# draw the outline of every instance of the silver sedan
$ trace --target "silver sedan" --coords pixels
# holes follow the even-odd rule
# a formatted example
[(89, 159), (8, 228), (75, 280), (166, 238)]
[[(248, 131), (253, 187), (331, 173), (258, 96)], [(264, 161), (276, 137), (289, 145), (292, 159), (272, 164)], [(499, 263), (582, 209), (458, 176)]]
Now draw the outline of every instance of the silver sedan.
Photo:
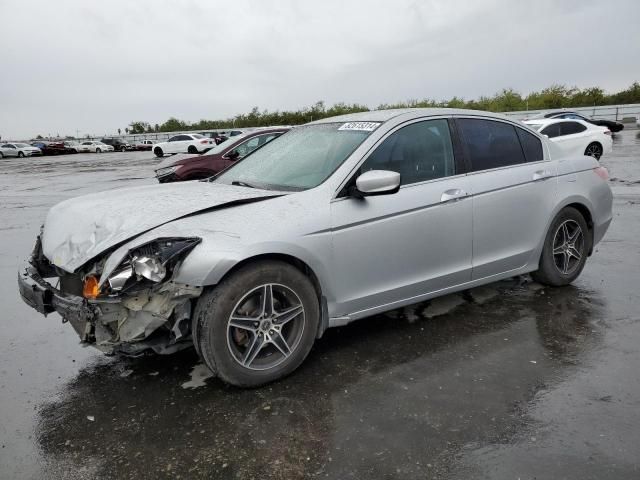
[(0, 158), (5, 157), (17, 157), (34, 156), (38, 156), (42, 155), (42, 151), (38, 148), (24, 143), (5, 143), (0, 145)]
[(205, 363), (225, 381), (238, 386), (257, 386), (294, 372), (326, 329), (448, 293), (527, 273), (546, 285), (563, 286), (577, 278), (612, 220), (612, 196), (605, 169), (591, 156), (564, 157), (554, 144), (529, 127), (499, 115), (474, 111), (443, 109), (408, 109), (368, 112), (321, 120), (295, 128), (210, 180), (145, 186), (97, 193), (58, 204), (50, 210), (31, 257), (18, 276), (23, 300), (42, 313), (59, 312), (86, 342), (108, 353), (138, 354), (149, 349), (165, 354), (193, 345)]

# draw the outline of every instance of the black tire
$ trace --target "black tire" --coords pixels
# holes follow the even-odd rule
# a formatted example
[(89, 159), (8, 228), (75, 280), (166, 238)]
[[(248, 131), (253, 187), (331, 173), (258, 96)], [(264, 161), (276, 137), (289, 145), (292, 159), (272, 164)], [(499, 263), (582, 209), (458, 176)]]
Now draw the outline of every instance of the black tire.
[[(214, 288), (205, 292), (198, 300), (193, 319), (193, 338), (198, 344), (196, 349), (206, 365), (225, 382), (240, 387), (257, 387), (285, 377), (294, 371), (304, 360), (312, 348), (317, 332), (320, 313), (318, 296), (310, 280), (298, 269), (286, 263), (275, 261), (264, 261), (243, 267), (225, 279)], [(267, 343), (247, 366), (242, 365), (238, 357), (248, 353), (258, 336), (266, 341), (270, 329), (277, 324), (278, 319), (255, 328), (255, 334), (227, 325), (231, 317), (254, 292), (261, 292), (266, 285), (273, 289), (274, 313), (281, 314), (286, 308), (279, 310), (276, 306), (287, 302), (278, 303), (278, 288), (283, 292), (291, 292), (290, 298), (303, 308), (302, 312), (281, 327), (282, 338), (290, 337), (285, 342), (290, 351), (288, 356), (275, 348), (275, 343)], [(236, 340), (238, 335), (243, 335), (247, 346), (243, 353), (240, 340)], [(253, 304), (259, 307), (261, 299)]]
[(154, 150), (154, 154), (158, 157), (163, 157), (164, 153), (162, 149), (160, 147), (156, 147)]
[(18, 152), (18, 157), (21, 158), (25, 157), (24, 156), (24, 153), (21, 151)]
[(187, 153), (192, 154), (197, 154), (198, 152), (197, 148), (194, 146), (192, 145), (188, 147)]
[(97, 154), (101, 153), (101, 149), (100, 148), (96, 148), (96, 149), (95, 153), (99, 153)]
[(592, 142), (586, 147), (584, 155), (589, 156), (591, 156), (599, 160), (603, 153), (603, 148), (601, 144), (597, 142)]
[[(554, 219), (545, 238), (544, 246), (540, 258), (539, 269), (531, 274), (534, 280), (545, 285), (556, 286), (562, 286), (570, 284), (579, 276), (585, 265), (587, 257), (591, 249), (592, 238), (586, 221), (581, 213), (573, 207), (566, 207)], [(572, 242), (567, 243), (564, 227), (566, 224), (569, 237), (576, 232), (575, 228), (579, 227), (581, 233), (574, 238)], [(575, 258), (575, 253), (580, 255), (579, 259)]]
[(0, 159), (3, 159), (4, 157), (3, 153), (1, 151), (0, 153)]

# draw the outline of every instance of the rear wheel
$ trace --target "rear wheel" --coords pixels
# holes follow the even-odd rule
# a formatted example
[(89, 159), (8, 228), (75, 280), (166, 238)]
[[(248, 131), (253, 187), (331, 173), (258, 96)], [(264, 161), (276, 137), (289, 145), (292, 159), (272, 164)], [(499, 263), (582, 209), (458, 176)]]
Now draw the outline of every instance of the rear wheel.
[(587, 156), (591, 156), (599, 160), (603, 153), (603, 148), (601, 144), (596, 142), (592, 142), (594, 143), (589, 144), (586, 149), (584, 154)]
[(289, 264), (273, 261), (266, 261), (243, 267), (199, 298), (194, 314), (193, 338), (198, 344), (197, 350), (208, 367), (227, 383), (242, 387), (253, 387), (265, 384), (281, 378), (293, 372), (307, 356), (315, 340), (319, 319), (319, 304), (316, 292), (309, 279), (300, 271)]
[(154, 154), (158, 157), (162, 157), (164, 154), (163, 150), (159, 147), (156, 147), (154, 150)]
[(547, 285), (556, 286), (568, 285), (578, 277), (583, 269), (589, 252), (591, 248), (591, 239), (587, 223), (579, 211), (571, 207), (567, 207), (558, 214), (552, 223), (546, 237), (540, 260), (539, 269), (531, 274), (534, 280)]
[(198, 152), (197, 148), (195, 146), (191, 145), (190, 147), (189, 145), (187, 152), (190, 154), (197, 154)]

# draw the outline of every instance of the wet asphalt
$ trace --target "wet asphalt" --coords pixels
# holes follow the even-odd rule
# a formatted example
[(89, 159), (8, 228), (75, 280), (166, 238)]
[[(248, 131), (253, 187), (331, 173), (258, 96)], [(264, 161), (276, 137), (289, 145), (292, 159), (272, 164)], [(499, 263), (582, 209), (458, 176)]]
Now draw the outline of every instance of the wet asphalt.
[(173, 356), (124, 359), (106, 357), (93, 349), (81, 347), (73, 330), (54, 313), (45, 319), (22, 303), (16, 290), (16, 270), (29, 252), (48, 208), (60, 200), (90, 192), (153, 182), (152, 172), (157, 160), (148, 152), (0, 160), (0, 479), (216, 478), (445, 479), (640, 479), (640, 131), (629, 130), (615, 136), (614, 152), (600, 162), (610, 170), (615, 197), (613, 225), (573, 286), (556, 289), (544, 287), (522, 277), (446, 297), (328, 331), (298, 371), (281, 382), (257, 390), (238, 390), (210, 377), (191, 350)]

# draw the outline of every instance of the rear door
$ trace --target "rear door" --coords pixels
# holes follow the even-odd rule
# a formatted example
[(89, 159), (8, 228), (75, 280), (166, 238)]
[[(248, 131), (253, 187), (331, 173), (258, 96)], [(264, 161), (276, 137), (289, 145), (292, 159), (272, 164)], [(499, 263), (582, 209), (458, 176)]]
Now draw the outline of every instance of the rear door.
[(468, 180), (456, 160), (454, 144), (448, 120), (444, 119), (420, 120), (400, 126), (383, 138), (350, 179), (350, 185), (362, 173), (371, 170), (388, 170), (401, 173), (401, 187), (397, 193), (360, 199), (345, 195), (338, 196), (331, 204), (332, 234), (334, 248), (333, 275), (338, 315), (352, 314), (356, 318), (372, 308), (386, 306), (469, 281), (471, 276), (472, 202), (468, 194)]
[(477, 279), (489, 277), (521, 268), (532, 260), (532, 256), (546, 233), (546, 227), (553, 208), (556, 191), (556, 172), (553, 163), (545, 159), (542, 143), (539, 138), (526, 130), (509, 122), (483, 118), (460, 118), (456, 120), (468, 164), (470, 185), (473, 196), (473, 266), (472, 279)]
[(583, 155), (584, 153), (587, 133), (587, 127), (580, 123), (572, 121), (567, 121), (559, 124), (560, 132), (559, 136), (555, 138), (555, 142), (566, 154), (573, 155)]
[(192, 140), (190, 136), (184, 135), (177, 135), (170, 138), (166, 144), (165, 153), (179, 153), (186, 152), (188, 146), (188, 142)]

